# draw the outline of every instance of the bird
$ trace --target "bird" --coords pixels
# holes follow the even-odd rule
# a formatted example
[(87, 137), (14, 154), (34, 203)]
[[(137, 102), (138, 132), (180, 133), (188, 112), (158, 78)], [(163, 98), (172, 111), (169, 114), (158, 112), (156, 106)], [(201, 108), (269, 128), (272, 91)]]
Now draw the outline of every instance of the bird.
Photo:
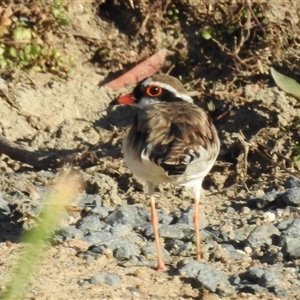
[(200, 241), (200, 209), (199, 204), (203, 180), (215, 163), (220, 150), (220, 142), (216, 128), (208, 115), (203, 109), (196, 105), (181, 82), (175, 77), (164, 74), (156, 74), (138, 82), (131, 93), (119, 97), (112, 101), (110, 105), (133, 105), (138, 107), (131, 126), (127, 135), (123, 140), (122, 145), (125, 163), (135, 176), (144, 180), (147, 184), (150, 203), (151, 217), (157, 253), (157, 270), (166, 270), (167, 268), (163, 259), (159, 237), (158, 223), (159, 221), (155, 206), (155, 187), (162, 183), (169, 183), (179, 186), (185, 186), (192, 189), (194, 194), (194, 206), (193, 219), (196, 243), (196, 259), (201, 260)]

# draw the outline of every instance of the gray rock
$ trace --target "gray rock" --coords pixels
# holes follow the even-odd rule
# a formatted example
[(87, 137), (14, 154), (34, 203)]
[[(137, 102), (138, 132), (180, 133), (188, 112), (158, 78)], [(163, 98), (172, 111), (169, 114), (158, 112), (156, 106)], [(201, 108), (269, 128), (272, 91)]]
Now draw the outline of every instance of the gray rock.
[(252, 248), (257, 248), (266, 245), (270, 245), (273, 243), (273, 239), (280, 236), (280, 233), (278, 229), (273, 225), (263, 225), (261, 226), (257, 226), (249, 235), (246, 241), (246, 245)]
[(86, 262), (90, 264), (94, 264), (96, 260), (95, 259), (92, 255), (86, 254), (83, 256), (83, 258)]
[(282, 275), (281, 273), (283, 269), (284, 268), (280, 265), (278, 265), (276, 264), (265, 270), (261, 277), (259, 278), (258, 283), (261, 286), (265, 287), (269, 289), (274, 287), (277, 286), (281, 286), (282, 278), (281, 279)]
[(288, 225), (286, 229), (282, 231), (283, 235), (286, 236), (290, 237), (299, 238), (300, 240), (300, 218), (296, 218), (298, 219), (295, 219)]
[(177, 239), (171, 239), (165, 242), (167, 247), (166, 248), (172, 255), (179, 256), (190, 256), (192, 251), (196, 251), (192, 248), (194, 247), (194, 242), (185, 242), (181, 240)]
[(62, 229), (61, 229), (60, 233), (66, 240), (75, 239), (82, 239), (83, 237), (83, 232), (79, 229), (74, 226), (69, 226)]
[(232, 207), (228, 206), (226, 209), (226, 213), (231, 214), (237, 213), (236, 212), (236, 210)]
[[(159, 224), (159, 234), (161, 238), (165, 238), (180, 239), (190, 240), (194, 238), (194, 234), (195, 234), (193, 227), (187, 224), (179, 224), (167, 225)], [(144, 233), (146, 237), (150, 237), (154, 235), (153, 226), (149, 223), (147, 227), (146, 225), (145, 231)]]
[(10, 209), (8, 205), (8, 203), (3, 197), (3, 195), (4, 194), (0, 193), (0, 211), (1, 213), (6, 215), (10, 214), (11, 210), (10, 212)]
[[(158, 214), (159, 223), (161, 224), (165, 224), (167, 225), (169, 224), (173, 221), (173, 217), (170, 215), (159, 213)], [(150, 215), (149, 213), (149, 217), (150, 219)]]
[(260, 267), (251, 267), (244, 273), (240, 275), (243, 280), (245, 280), (249, 281), (253, 283), (257, 283), (259, 279), (263, 276), (264, 272), (264, 270), (263, 266), (258, 266)]
[(112, 211), (112, 209), (107, 207), (97, 206), (94, 208), (93, 208), (91, 212), (94, 214), (99, 216), (100, 220), (102, 220), (106, 218)]
[(283, 257), (289, 260), (298, 259), (300, 258), (300, 242), (299, 237), (294, 237), (284, 236), (282, 239), (282, 247), (281, 251), (283, 255)]
[(230, 260), (233, 260), (238, 261), (236, 260), (242, 259), (247, 255), (240, 251), (238, 251), (230, 244), (222, 244), (221, 247), (224, 251), (225, 249), (224, 253), (225, 257)]
[[(263, 293), (267, 291), (262, 290), (266, 289), (271, 292), (275, 292), (278, 295), (288, 295), (288, 291), (282, 286), (282, 273), (284, 269), (281, 264), (275, 264), (271, 266), (263, 268), (263, 266), (255, 267), (251, 267), (244, 273), (239, 275), (242, 279), (239, 289), (240, 292), (250, 292), (259, 293)], [(257, 285), (263, 288), (263, 289), (258, 288)]]
[(119, 260), (123, 260), (128, 259), (134, 256), (136, 256), (140, 254), (140, 252), (138, 248), (135, 244), (131, 243), (128, 241), (123, 241), (113, 250), (113, 254), (115, 258)]
[[(280, 299), (289, 299), (289, 291), (281, 286), (277, 285), (273, 287), (270, 290), (278, 296), (282, 298)], [(298, 294), (299, 296), (299, 293)]]
[(235, 235), (234, 239), (237, 241), (242, 241), (246, 240), (249, 235), (257, 226), (255, 225), (246, 225), (236, 230), (235, 231)]
[(114, 257), (120, 260), (128, 259), (133, 256), (136, 256), (140, 254), (140, 251), (138, 247), (133, 243), (128, 240), (123, 240), (119, 238), (113, 238), (106, 241), (91, 246), (90, 251), (91, 251), (95, 253), (103, 254), (107, 252), (108, 251), (112, 253), (113, 253)]
[[(152, 243), (146, 246), (141, 249), (141, 253), (148, 259), (156, 259), (157, 257), (157, 252), (155, 243)], [(165, 248), (161, 247), (162, 253), (164, 259), (168, 259), (170, 258), (170, 254), (169, 253)]]
[(100, 232), (105, 225), (105, 224), (101, 222), (99, 216), (95, 215), (91, 214), (93, 215), (89, 215), (83, 218), (78, 227), (78, 229), (82, 230), (82, 232), (86, 235), (90, 234), (94, 232)]
[[(194, 212), (194, 205), (190, 205), (187, 209), (183, 211), (177, 222), (177, 223), (182, 224), (188, 224), (192, 226), (194, 226), (193, 220)], [(206, 216), (203, 210), (200, 209), (200, 229), (202, 229), (208, 226), (209, 224), (207, 220)]]
[(283, 202), (287, 205), (295, 206), (299, 206), (300, 204), (300, 188), (293, 188), (295, 189), (290, 188), (292, 189), (288, 189), (282, 194), (281, 198)]
[(284, 220), (276, 224), (276, 226), (280, 231), (285, 230), (287, 229), (289, 225), (294, 221), (290, 219), (286, 219), (288, 220)]
[(266, 194), (262, 197), (250, 198), (248, 201), (248, 205), (252, 207), (258, 208), (262, 208), (272, 203), (273, 202), (277, 201), (278, 197), (280, 197), (281, 193), (282, 192), (280, 192), (273, 190), (272, 191)]
[(120, 224), (115, 226), (110, 229), (110, 233), (115, 236), (122, 237), (123, 237), (131, 233), (132, 232), (132, 228), (129, 226), (124, 224)]
[(54, 178), (55, 176), (55, 174), (54, 173), (49, 171), (41, 170), (42, 171), (38, 171), (36, 174), (41, 177), (43, 177), (49, 179)]
[(196, 279), (199, 284), (210, 291), (218, 294), (222, 296), (231, 296), (235, 294), (235, 289), (231, 286), (226, 274), (214, 268), (210, 265), (197, 261), (191, 261), (181, 268), (179, 271), (182, 276), (188, 277)]
[(237, 275), (236, 274), (232, 275), (229, 279), (229, 282), (233, 285), (239, 285), (241, 282), (241, 278)]
[(300, 188), (300, 180), (297, 178), (293, 176), (291, 176), (287, 178), (284, 184), (284, 186), (286, 189), (291, 188)]
[(79, 286), (86, 288), (90, 286), (90, 284), (89, 280), (79, 280), (78, 283)]
[(112, 212), (109, 216), (105, 218), (105, 222), (113, 226), (115, 226), (118, 224), (125, 224), (133, 226), (136, 226), (145, 222), (147, 222), (141, 216), (138, 212), (136, 206), (130, 205), (129, 206), (125, 206), (117, 208), (116, 210)]
[(112, 237), (111, 233), (104, 231), (100, 231), (102, 232), (93, 232), (93, 234), (85, 236), (85, 237), (82, 239), (88, 243), (89, 247), (100, 243), (108, 241), (112, 239)]
[(90, 278), (90, 283), (94, 285), (104, 285), (104, 284), (116, 287), (117, 285), (118, 287), (121, 283), (121, 280), (119, 276), (115, 274), (105, 272), (101, 272), (94, 275)]
[(238, 287), (239, 292), (254, 294), (264, 294), (268, 292), (268, 289), (263, 287), (258, 284), (246, 283), (242, 284)]
[(282, 232), (281, 238), (282, 248), (281, 250), (284, 258), (291, 259), (296, 259), (300, 258), (300, 218), (294, 220), (290, 223), (285, 223), (288, 224), (287, 226)]
[(175, 224), (173, 225), (162, 225), (160, 226), (159, 231), (160, 237), (165, 238), (185, 239), (189, 239), (193, 238), (194, 234), (194, 230), (190, 225), (186, 224)]

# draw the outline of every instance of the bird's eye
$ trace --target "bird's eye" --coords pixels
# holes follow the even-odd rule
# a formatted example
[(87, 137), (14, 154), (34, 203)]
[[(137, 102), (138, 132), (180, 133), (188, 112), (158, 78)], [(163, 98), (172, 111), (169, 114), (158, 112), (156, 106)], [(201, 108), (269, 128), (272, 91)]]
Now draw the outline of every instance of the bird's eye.
[(145, 91), (147, 96), (152, 97), (157, 97), (161, 95), (162, 93), (162, 88), (160, 86), (150, 85), (152, 86), (148, 86)]

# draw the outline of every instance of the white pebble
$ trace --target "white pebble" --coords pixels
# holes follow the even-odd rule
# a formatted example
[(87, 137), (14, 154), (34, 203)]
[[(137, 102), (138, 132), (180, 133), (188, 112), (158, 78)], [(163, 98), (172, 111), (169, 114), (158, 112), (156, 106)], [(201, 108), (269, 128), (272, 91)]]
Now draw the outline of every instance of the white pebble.
[(250, 208), (245, 206), (244, 208), (243, 206), (241, 210), (244, 215), (246, 215), (250, 213), (251, 211), (251, 209)]
[(246, 246), (244, 249), (244, 252), (247, 254), (251, 254), (252, 252), (252, 251), (251, 247)]
[(275, 214), (271, 212), (268, 212), (264, 213), (264, 220), (271, 222), (273, 222), (276, 218)]

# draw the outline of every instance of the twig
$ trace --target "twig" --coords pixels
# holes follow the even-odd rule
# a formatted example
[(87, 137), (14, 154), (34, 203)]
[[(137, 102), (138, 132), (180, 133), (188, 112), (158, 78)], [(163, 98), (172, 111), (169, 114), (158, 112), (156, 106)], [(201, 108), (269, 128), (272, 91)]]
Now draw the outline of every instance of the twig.
[(0, 134), (0, 152), (10, 157), (11, 159), (19, 161), (40, 169), (47, 169), (54, 166), (58, 164), (58, 156), (54, 153), (49, 153), (45, 154), (40, 152), (38, 153), (25, 149), (25, 148), (10, 141)]
[(261, 25), (261, 24), (254, 13), (250, 4), (248, 0), (245, 0), (245, 4), (248, 10), (252, 16), (256, 23), (265, 34), (265, 30)]

